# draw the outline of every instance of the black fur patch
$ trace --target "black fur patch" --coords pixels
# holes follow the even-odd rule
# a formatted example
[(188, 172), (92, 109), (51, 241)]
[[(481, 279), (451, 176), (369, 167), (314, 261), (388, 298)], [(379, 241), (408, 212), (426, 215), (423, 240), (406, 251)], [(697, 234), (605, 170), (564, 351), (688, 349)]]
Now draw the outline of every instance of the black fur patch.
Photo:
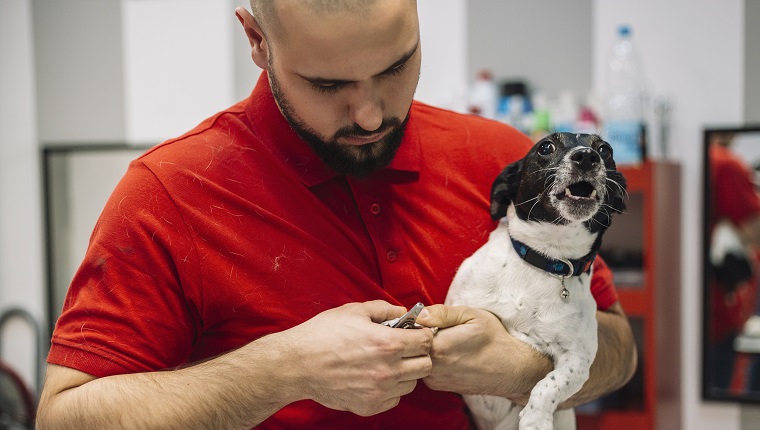
[(626, 179), (617, 169), (608, 144), (596, 135), (564, 133), (554, 133), (536, 143), (524, 158), (505, 167), (493, 183), (491, 193), (491, 215), (494, 221), (504, 217), (510, 204), (514, 203), (518, 215), (521, 219), (553, 222), (562, 217), (550, 203), (548, 194), (556, 179), (554, 173), (567, 152), (579, 146), (590, 148), (594, 156), (588, 159), (578, 160), (578, 169), (588, 169), (591, 162), (603, 162), (607, 177), (605, 198), (602, 206), (592, 218), (586, 222), (587, 228), (593, 232), (601, 231), (610, 225), (612, 212), (622, 213), (625, 209), (625, 197)]

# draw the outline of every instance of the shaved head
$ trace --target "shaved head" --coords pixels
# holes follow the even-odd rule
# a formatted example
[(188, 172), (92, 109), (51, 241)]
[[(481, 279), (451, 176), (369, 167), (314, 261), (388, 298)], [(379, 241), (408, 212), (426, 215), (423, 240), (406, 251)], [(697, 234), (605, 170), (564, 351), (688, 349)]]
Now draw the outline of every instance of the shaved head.
[(313, 14), (316, 17), (343, 13), (347, 13), (359, 15), (365, 14), (374, 6), (379, 3), (377, 0), (250, 0), (252, 14), (267, 37), (280, 31), (282, 27), (278, 16), (278, 12), (294, 7), (299, 9), (299, 11)]

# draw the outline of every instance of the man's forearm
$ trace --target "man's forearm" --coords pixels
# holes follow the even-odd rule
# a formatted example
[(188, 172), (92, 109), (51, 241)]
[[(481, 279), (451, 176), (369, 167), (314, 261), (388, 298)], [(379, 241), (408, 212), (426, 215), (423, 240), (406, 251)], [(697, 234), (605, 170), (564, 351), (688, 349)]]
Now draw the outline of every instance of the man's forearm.
[[(293, 393), (288, 391), (289, 366), (283, 366), (278, 347), (272, 345), (278, 341), (270, 336), (260, 339), (256, 343), (194, 366), (177, 370), (112, 376), (92, 380), (76, 387), (47, 391), (41, 402), (40, 414), (37, 421), (39, 429), (132, 428), (186, 429), (191, 428), (250, 428), (262, 421), (290, 402), (297, 400)], [(66, 368), (57, 368), (51, 377), (57, 372), (77, 372)]]
[[(632, 376), (636, 368), (637, 360), (635, 343), (626, 317), (620, 305), (616, 303), (607, 311), (597, 311), (598, 331), (598, 350), (591, 368), (589, 378), (578, 392), (561, 404), (559, 408), (572, 408), (596, 399), (623, 386)], [(550, 359), (533, 350), (533, 363), (526, 371), (526, 375), (531, 379), (521, 385), (527, 390), (520, 394), (510, 393), (502, 393), (514, 402), (523, 406), (527, 404), (531, 388), (552, 369), (547, 367), (545, 362)]]
[(39, 408), (38, 425), (39, 429), (126, 428), (200, 428), (229, 429), (253, 427), (286, 405), (302, 399), (310, 399), (328, 408), (348, 411), (365, 416), (381, 413), (396, 406), (403, 396), (413, 391), (418, 379), (428, 376), (433, 366), (429, 354), (433, 339), (433, 330), (395, 330), (376, 323), (401, 316), (406, 309), (379, 301), (352, 303), (325, 311), (294, 327), (256, 340), (243, 347), (208, 361), (177, 370), (105, 377), (100, 379), (66, 367), (50, 366)]

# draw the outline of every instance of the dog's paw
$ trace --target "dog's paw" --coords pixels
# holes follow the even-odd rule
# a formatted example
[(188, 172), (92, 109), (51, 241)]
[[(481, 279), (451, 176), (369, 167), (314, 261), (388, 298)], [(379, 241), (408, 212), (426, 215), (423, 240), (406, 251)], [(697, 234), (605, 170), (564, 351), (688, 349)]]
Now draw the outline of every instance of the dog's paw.
[(519, 430), (553, 430), (553, 414), (538, 410), (538, 409), (526, 407), (519, 413)]

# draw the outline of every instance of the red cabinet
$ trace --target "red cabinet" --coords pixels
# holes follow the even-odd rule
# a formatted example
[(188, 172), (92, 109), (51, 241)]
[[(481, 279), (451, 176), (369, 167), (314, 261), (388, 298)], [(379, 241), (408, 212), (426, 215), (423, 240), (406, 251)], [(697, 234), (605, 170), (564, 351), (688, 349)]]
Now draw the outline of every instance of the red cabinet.
[(680, 233), (681, 227), (680, 166), (672, 163), (650, 161), (636, 167), (618, 167), (627, 178), (629, 196), (626, 213), (615, 217), (611, 228), (606, 232), (600, 252), (613, 270), (620, 301), (631, 321), (638, 348), (638, 368), (632, 380), (620, 390), (596, 401), (576, 409), (580, 430), (612, 429), (617, 430), (634, 429), (638, 430), (657, 429), (677, 430), (681, 428), (680, 368), (681, 362), (680, 295)]

